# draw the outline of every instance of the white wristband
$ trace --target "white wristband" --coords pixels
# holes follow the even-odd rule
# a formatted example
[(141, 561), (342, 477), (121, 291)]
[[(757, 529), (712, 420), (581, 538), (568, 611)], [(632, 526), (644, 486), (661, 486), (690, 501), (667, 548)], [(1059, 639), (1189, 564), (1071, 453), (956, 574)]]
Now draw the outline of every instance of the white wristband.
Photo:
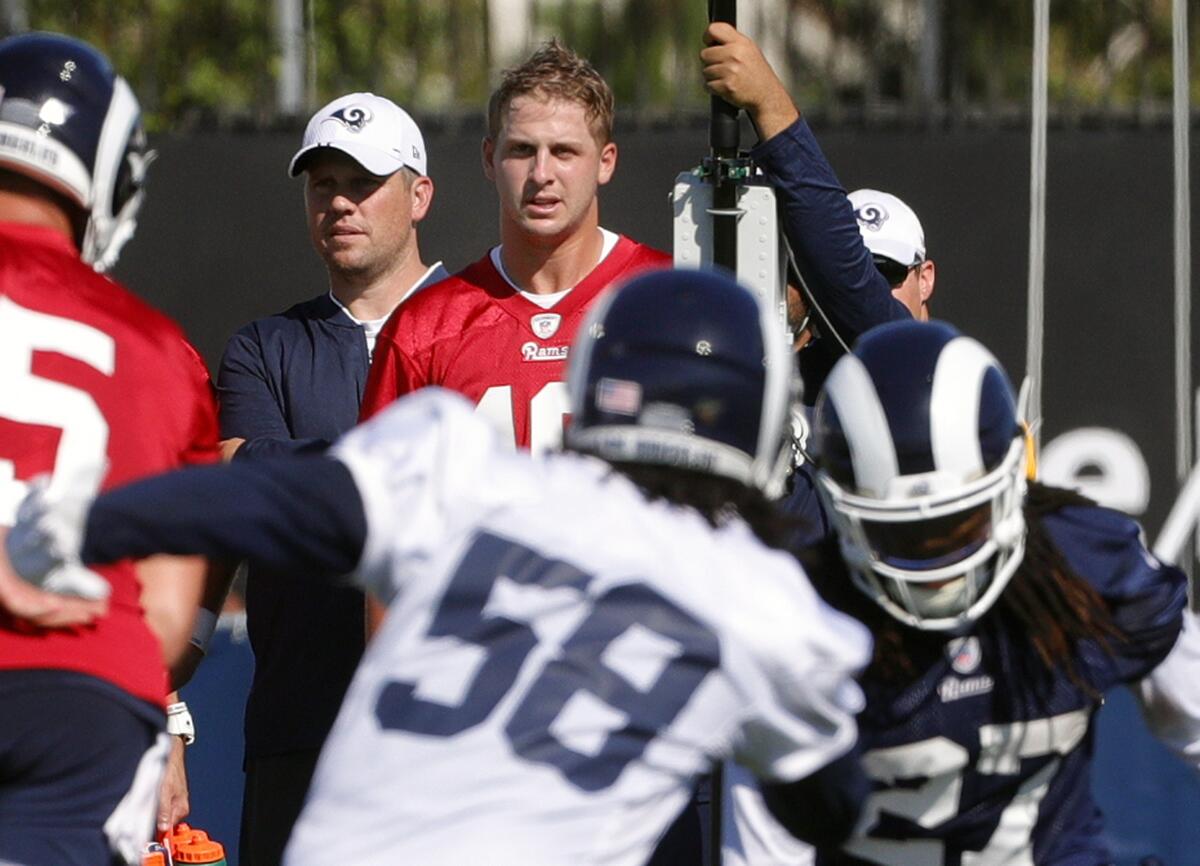
[(189, 642), (203, 653), (206, 653), (209, 644), (218, 624), (218, 615), (201, 606), (195, 616), (194, 627)]
[(167, 717), (166, 730), (169, 735), (182, 737), (185, 745), (191, 745), (195, 740), (195, 730), (193, 718), (185, 702), (180, 701), (167, 706)]

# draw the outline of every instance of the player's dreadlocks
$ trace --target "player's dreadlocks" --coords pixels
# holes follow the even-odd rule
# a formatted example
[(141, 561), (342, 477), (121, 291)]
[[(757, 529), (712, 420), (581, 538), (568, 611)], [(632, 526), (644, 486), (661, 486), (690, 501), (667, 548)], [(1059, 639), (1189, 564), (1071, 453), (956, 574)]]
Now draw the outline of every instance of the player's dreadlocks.
[[(1039, 664), (1019, 673), (1015, 680), (1036, 687), (1049, 673), (1060, 669), (1082, 690), (1095, 695), (1095, 686), (1084, 680), (1074, 663), (1074, 647), (1089, 640), (1106, 652), (1111, 652), (1112, 643), (1126, 640), (1099, 593), (1070, 567), (1043, 527), (1042, 517), (1066, 507), (1095, 505), (1077, 492), (1031, 482), (1023, 505), (1027, 528), (1026, 549), (1022, 562), (995, 604), (978, 622), (975, 630), (982, 632), (991, 629), (1027, 635)], [(828, 601), (864, 622), (875, 635), (875, 654), (870, 666), (887, 682), (905, 682), (918, 673), (920, 660), (944, 651), (945, 633), (920, 631), (902, 625), (853, 587), (833, 541), (800, 555), (810, 576)]]
[(758, 489), (734, 480), (705, 473), (667, 466), (624, 462), (613, 462), (614, 468), (634, 482), (650, 500), (660, 499), (697, 510), (714, 529), (724, 525), (735, 517), (740, 517), (764, 544), (772, 548), (787, 549), (796, 530), (796, 521), (786, 515)]
[(1028, 634), (1045, 668), (1063, 667), (1075, 683), (1081, 684), (1072, 662), (1072, 648), (1081, 641), (1093, 641), (1107, 652), (1111, 652), (1111, 641), (1123, 641), (1127, 638), (1114, 622), (1109, 608), (1094, 587), (1073, 570), (1045, 531), (1041, 518), (1062, 508), (1076, 506), (1095, 506), (1094, 502), (1074, 491), (1033, 483), (1029, 489), (1024, 509), (1028, 528), (1025, 556), (1013, 582), (1001, 596), (1000, 612)]

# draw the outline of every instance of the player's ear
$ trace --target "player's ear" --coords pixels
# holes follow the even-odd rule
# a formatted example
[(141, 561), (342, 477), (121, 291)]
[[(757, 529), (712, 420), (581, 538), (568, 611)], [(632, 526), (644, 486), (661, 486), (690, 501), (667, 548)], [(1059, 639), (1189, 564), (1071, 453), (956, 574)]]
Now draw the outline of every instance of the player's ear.
[(609, 141), (601, 147), (600, 154), (600, 161), (598, 175), (598, 183), (601, 185), (607, 184), (615, 172), (618, 155), (617, 146), (615, 142)]
[(923, 304), (928, 302), (934, 292), (936, 273), (936, 267), (934, 262), (930, 260), (926, 260), (920, 265), (918, 273), (920, 299)]
[(485, 136), (482, 141), (481, 150), (481, 154), (483, 170), (485, 175), (489, 181), (495, 181), (495, 175), (492, 161), (494, 156), (495, 146), (495, 141), (489, 136)]
[(432, 202), (434, 194), (434, 185), (432, 179), (426, 176), (418, 176), (412, 182), (410, 192), (412, 204), (412, 221), (416, 223), (422, 220), (427, 214)]

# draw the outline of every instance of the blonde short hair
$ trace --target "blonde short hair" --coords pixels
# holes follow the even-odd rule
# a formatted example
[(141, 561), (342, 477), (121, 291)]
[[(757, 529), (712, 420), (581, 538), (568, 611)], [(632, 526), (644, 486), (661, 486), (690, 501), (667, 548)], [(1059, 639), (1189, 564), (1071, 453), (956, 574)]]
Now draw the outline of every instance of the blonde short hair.
[(612, 137), (614, 102), (611, 87), (589, 62), (554, 39), (540, 46), (523, 64), (504, 71), (500, 85), (491, 95), (488, 105), (488, 137), (494, 140), (499, 134), (502, 116), (516, 98), (528, 95), (577, 103), (584, 108), (587, 121), (595, 139), (602, 145), (608, 143)]

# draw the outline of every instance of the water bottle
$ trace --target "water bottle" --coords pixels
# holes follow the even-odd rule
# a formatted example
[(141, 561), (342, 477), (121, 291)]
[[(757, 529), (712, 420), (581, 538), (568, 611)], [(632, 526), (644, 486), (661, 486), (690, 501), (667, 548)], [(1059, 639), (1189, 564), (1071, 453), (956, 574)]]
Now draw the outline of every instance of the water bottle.
[(161, 843), (156, 841), (150, 841), (147, 845), (142, 857), (141, 866), (173, 866), (171, 859), (169, 850)]
[(204, 866), (227, 866), (223, 847), (220, 843), (210, 839), (205, 831), (191, 828), (188, 824), (181, 823), (163, 837), (163, 841), (169, 852), (171, 858), (167, 862), (176, 866), (183, 864), (204, 864)]

